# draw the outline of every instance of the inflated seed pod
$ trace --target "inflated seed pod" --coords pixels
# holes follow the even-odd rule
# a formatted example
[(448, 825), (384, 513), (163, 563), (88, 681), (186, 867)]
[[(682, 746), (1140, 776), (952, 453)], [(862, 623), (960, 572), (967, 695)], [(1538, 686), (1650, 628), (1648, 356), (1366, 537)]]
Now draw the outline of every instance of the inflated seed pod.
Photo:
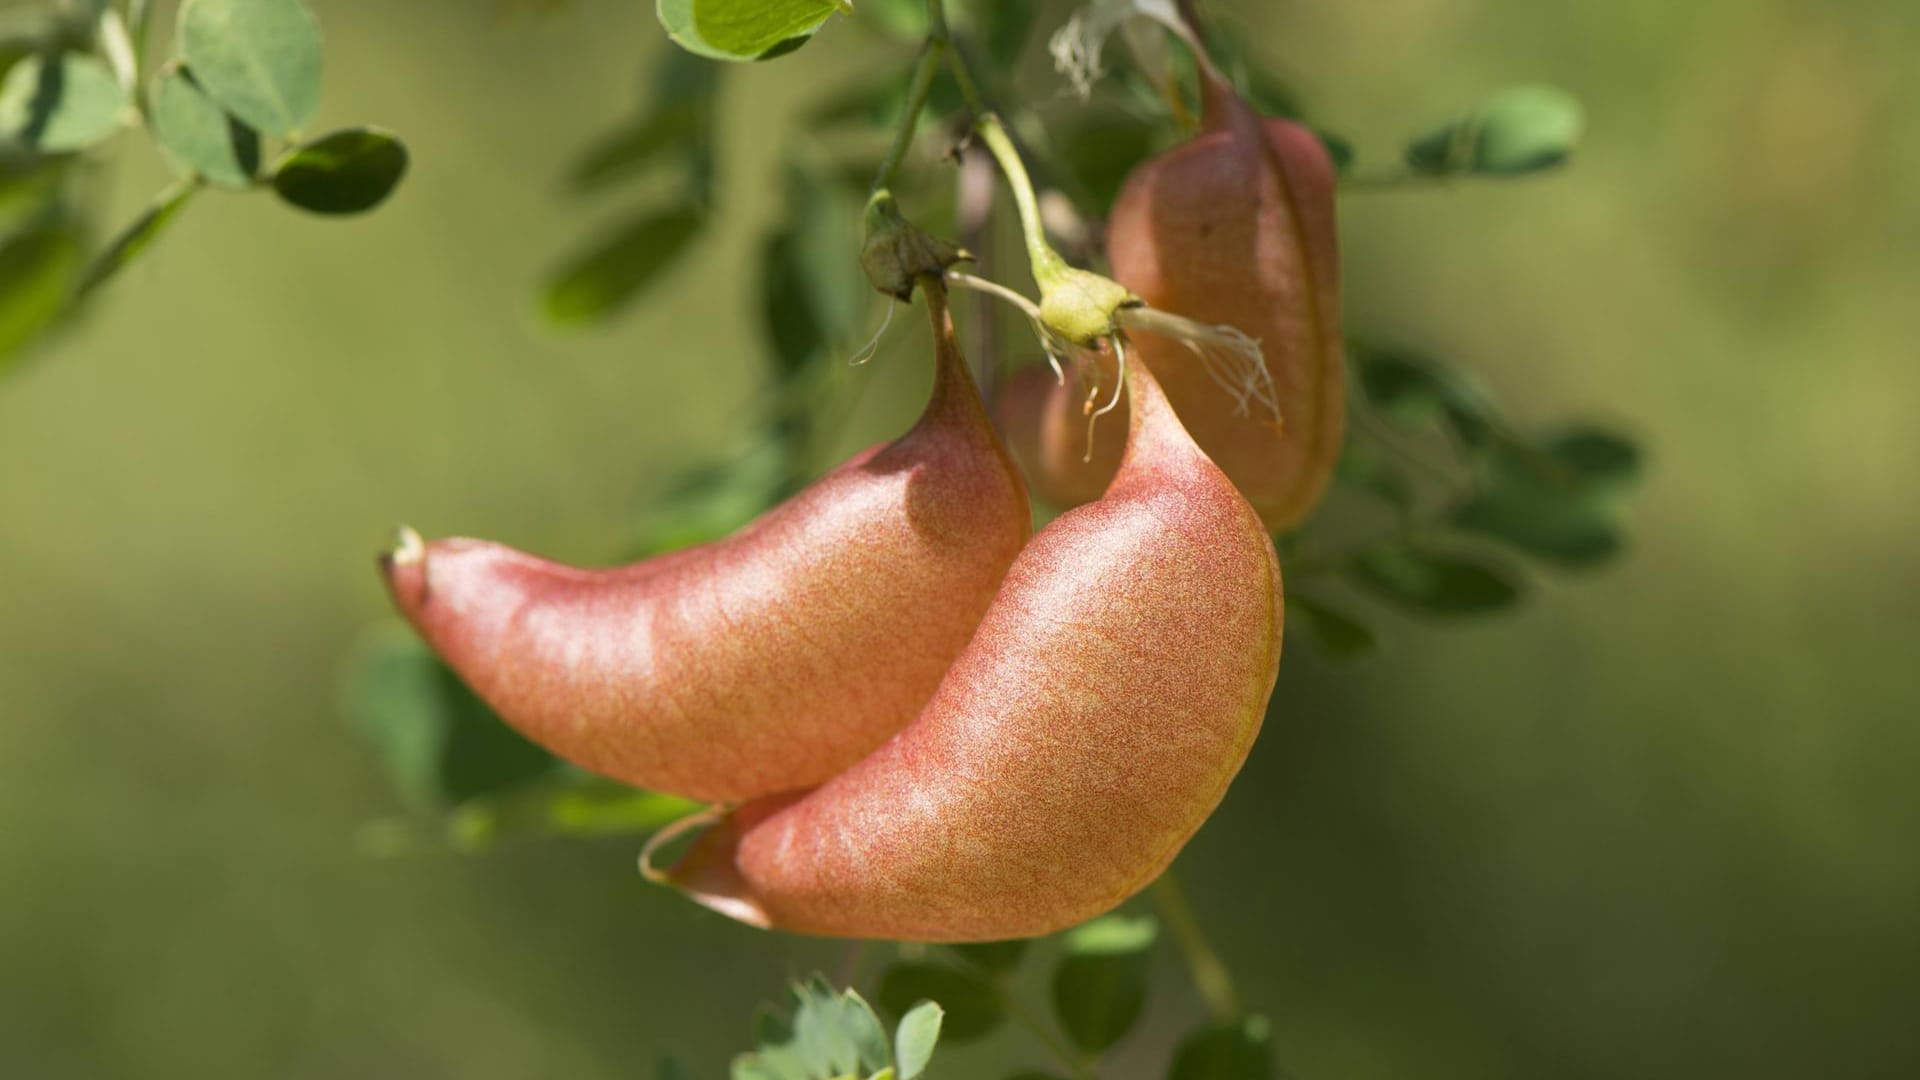
[(981, 941), (1048, 934), (1108, 910), (1152, 882), (1211, 813), (1249, 753), (1272, 691), (1281, 652), (1283, 605), (1279, 568), (1268, 532), (1245, 499), (1189, 438), (1150, 375), (1133, 363), (1129, 372), (1131, 432), (1124, 459), (1104, 496), (1061, 516), (1039, 533), (1015, 562), (974, 637), (914, 723), (857, 765), (810, 793), (781, 795), (710, 816), (711, 825), (669, 871), (646, 870), (710, 907), (753, 925), (811, 934), (927, 941)]
[(819, 784), (859, 760), (915, 718), (966, 643), (1032, 528), (1023, 482), (994, 431), (954, 339), (944, 295), (936, 285), (925, 289), (934, 324), (935, 387), (919, 423), (894, 442), (863, 452), (726, 539), (622, 568), (590, 570), (552, 563), (491, 542), (465, 539), (405, 543), (381, 560), (395, 603), (434, 650), (512, 726), (565, 760), (626, 783), (703, 800), (736, 800)]
[[(1334, 165), (1313, 132), (1291, 121), (1261, 118), (1225, 84), (1207, 83), (1205, 132), (1141, 164), (1129, 175), (1108, 221), (1107, 244), (1115, 278), (1152, 307), (1204, 323), (1228, 325), (1261, 342), (1279, 416), (1262, 407), (1245, 408), (1181, 342), (1148, 331), (1135, 334), (1133, 345), (1159, 378), (1174, 408), (1196, 441), (1245, 494), (1269, 528), (1283, 532), (1300, 523), (1316, 506), (1330, 479), (1344, 439), (1346, 392), (1340, 320)], [(1029, 473), (1037, 489), (1084, 496), (1101, 490), (1102, 473), (1075, 465), (1085, 447), (1085, 436), (1058, 429), (1054, 406), (1039, 414), (1044, 431), (1009, 437), (1037, 439), (1044, 445)]]
[(1125, 447), (1125, 418), (1117, 413), (1100, 418), (1096, 424), (1088, 424), (1088, 390), (1111, 386), (1113, 362), (1101, 354), (1104, 382), (1074, 377), (1073, 373), (1063, 380), (1044, 366), (1020, 368), (1002, 380), (994, 392), (993, 413), (1012, 453), (1025, 472), (1031, 489), (1041, 500), (1059, 507), (1073, 507), (1100, 497), (1114, 475)]

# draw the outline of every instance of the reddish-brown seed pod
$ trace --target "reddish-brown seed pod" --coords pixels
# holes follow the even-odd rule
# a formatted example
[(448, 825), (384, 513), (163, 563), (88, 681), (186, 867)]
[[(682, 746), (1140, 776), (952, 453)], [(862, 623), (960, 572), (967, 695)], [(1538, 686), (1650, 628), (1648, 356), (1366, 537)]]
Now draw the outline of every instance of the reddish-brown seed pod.
[(496, 544), (463, 538), (403, 547), (382, 561), (395, 602), (429, 644), (513, 727), (571, 763), (634, 785), (705, 800), (735, 800), (817, 785), (862, 758), (913, 719), (966, 643), (1032, 528), (1024, 485), (994, 430), (955, 342), (942, 290), (925, 289), (935, 328), (936, 368), (932, 397), (917, 425), (896, 441), (862, 453), (726, 539), (624, 568), (585, 570), (548, 562)]
[(1235, 399), (1221, 389), (1181, 343), (1143, 331), (1133, 341), (1195, 440), (1242, 490), (1270, 529), (1289, 530), (1308, 515), (1325, 492), (1341, 448), (1345, 425), (1344, 356), (1340, 328), (1334, 165), (1314, 133), (1291, 121), (1261, 118), (1227, 86), (1209, 81), (1206, 90), (1206, 132), (1142, 164), (1129, 176), (1110, 216), (1106, 240), (1115, 278), (1153, 307), (1205, 323), (1232, 325), (1261, 343), (1281, 416), (1240, 414)]
[(1129, 378), (1132, 437), (1113, 484), (1102, 498), (1063, 515), (1038, 534), (1013, 565), (974, 637), (916, 722), (863, 761), (816, 790), (749, 803), (708, 829), (663, 878), (719, 912), (756, 925), (810, 934), (930, 941), (977, 941), (1048, 934), (1106, 911), (1153, 881), (1214, 809), (1254, 742), (1277, 674), (1283, 621), (1279, 568), (1267, 530), (1231, 482), (1195, 447), (1142, 365), (1132, 364)]
[[(1125, 448), (1125, 417), (1117, 413), (1100, 418), (1089, 433), (1086, 392), (1080, 380), (1070, 377), (1062, 382), (1046, 367), (1021, 368), (1000, 382), (994, 393), (993, 413), (1015, 459), (1025, 471), (1030, 489), (1044, 501), (1058, 507), (1075, 507), (1100, 497), (1113, 477)], [(1103, 352), (1100, 357), (1107, 389), (1112, 386), (1113, 361)]]

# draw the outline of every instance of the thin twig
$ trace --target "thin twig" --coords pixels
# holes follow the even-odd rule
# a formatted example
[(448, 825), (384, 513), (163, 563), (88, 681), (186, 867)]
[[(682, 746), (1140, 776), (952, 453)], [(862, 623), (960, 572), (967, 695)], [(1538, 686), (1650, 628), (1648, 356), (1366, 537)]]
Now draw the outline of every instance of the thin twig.
[(891, 145), (878, 170), (871, 189), (878, 191), (890, 187), (911, 145), (919, 119), (930, 93), (933, 80), (940, 66), (941, 54), (945, 47), (944, 41), (937, 40), (930, 35), (923, 44), (917, 58), (907, 100)]
[(1084, 1055), (1077, 1053), (1054, 1033), (1042, 1018), (1002, 986), (996, 986), (1001, 1006), (1005, 1012), (1037, 1039), (1076, 1080), (1093, 1080), (1097, 1075), (1095, 1063)]
[(1241, 1015), (1240, 1004), (1228, 970), (1204, 935), (1173, 872), (1170, 868), (1152, 885), (1155, 903), (1181, 950), (1195, 985), (1215, 1020), (1223, 1022), (1235, 1019)]

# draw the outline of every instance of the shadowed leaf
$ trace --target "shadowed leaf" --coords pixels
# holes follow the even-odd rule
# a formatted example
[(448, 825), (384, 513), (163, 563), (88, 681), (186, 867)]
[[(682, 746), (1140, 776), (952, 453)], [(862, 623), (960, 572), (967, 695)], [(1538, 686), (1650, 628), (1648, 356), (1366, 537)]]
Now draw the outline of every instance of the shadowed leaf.
[(999, 1026), (1006, 1015), (997, 989), (982, 975), (970, 969), (923, 961), (905, 961), (891, 965), (883, 975), (875, 1000), (888, 1015), (904, 1018), (919, 1001), (937, 1001), (944, 1008), (943, 1035), (954, 1041), (966, 1041), (985, 1035)]
[(261, 164), (259, 137), (253, 129), (233, 118), (200, 88), (186, 69), (176, 69), (162, 76), (151, 89), (148, 100), (149, 127), (167, 159), (183, 175), (200, 177), (218, 186), (242, 190), (252, 184)]
[(1460, 373), (1437, 361), (1409, 350), (1376, 346), (1355, 346), (1353, 353), (1359, 368), (1360, 381), (1369, 401), (1387, 416), (1402, 423), (1413, 424), (1442, 420), (1466, 448), (1480, 449), (1494, 442), (1500, 429), (1498, 414), (1488, 396)]
[(669, 50), (655, 75), (651, 106), (618, 130), (593, 144), (574, 164), (568, 178), (569, 188), (580, 193), (592, 192), (640, 172), (654, 164), (678, 157), (697, 172), (711, 169), (711, 142), (716, 92), (722, 67), (678, 50)]
[(124, 91), (105, 63), (91, 56), (66, 54), (54, 57), (30, 57), (15, 64), (0, 83), (0, 139), (9, 139), (41, 153), (62, 153), (81, 150), (116, 132), (128, 117), (128, 103)]
[(1618, 530), (1600, 510), (1577, 501), (1568, 501), (1536, 487), (1507, 484), (1487, 491), (1464, 502), (1451, 515), (1452, 524), (1463, 530), (1500, 540), (1528, 554), (1570, 567), (1587, 567), (1610, 560), (1621, 552), (1625, 544)]
[(1188, 1036), (1180, 1043), (1168, 1076), (1170, 1080), (1272, 1080), (1275, 1075), (1271, 1042), (1271, 1024), (1263, 1017), (1248, 1017), (1238, 1021), (1205, 1027)]
[(642, 292), (688, 247), (703, 223), (703, 215), (690, 207), (655, 212), (632, 222), (601, 244), (583, 254), (550, 278), (544, 289), (543, 304), (547, 316), (558, 324), (572, 326), (590, 324), (604, 319)]
[(1289, 614), (1298, 614), (1306, 621), (1316, 641), (1328, 655), (1337, 659), (1353, 659), (1373, 653), (1378, 647), (1378, 638), (1371, 629), (1353, 617), (1315, 600), (1296, 594), (1288, 597), (1287, 610)]
[(0, 245), (0, 374), (12, 367), (29, 344), (59, 319), (73, 293), (81, 267), (82, 252), (79, 238), (65, 226), (54, 221), (11, 234)]
[(586, 193), (600, 189), (617, 180), (637, 172), (671, 152), (680, 151), (701, 131), (706, 116), (702, 110), (688, 105), (675, 105), (652, 112), (630, 127), (606, 138), (589, 148), (576, 164), (569, 177), (569, 185), (575, 192)]
[(1088, 1053), (1101, 1053), (1124, 1036), (1138, 1019), (1144, 1005), (1151, 964), (1151, 952), (1159, 931), (1153, 918), (1113, 915), (1092, 921), (1068, 933), (1062, 941), (1065, 953), (1053, 978), (1053, 1004), (1062, 1028), (1077, 1047)]
[(396, 627), (370, 639), (359, 649), (349, 669), (345, 705), (355, 728), (377, 751), (400, 793), (418, 808), (445, 806), (496, 793), (555, 769), (555, 759), (511, 730), (411, 633)]
[(287, 203), (316, 214), (343, 215), (365, 212), (382, 203), (398, 185), (407, 170), (408, 155), (404, 145), (394, 134), (377, 128), (361, 127), (335, 132), (302, 147), (278, 165), (271, 180), (277, 194)]
[(1543, 440), (1539, 448), (1541, 452), (1591, 488), (1607, 490), (1628, 486), (1639, 479), (1643, 467), (1642, 452), (1631, 440), (1620, 434), (1591, 426), (1578, 426), (1561, 431)]
[(765, 439), (757, 442), (749, 452), (725, 463), (689, 470), (648, 506), (625, 557), (628, 562), (675, 551), (730, 535), (774, 504), (783, 494), (792, 470), (791, 449), (778, 439)]
[(1522, 590), (1511, 572), (1489, 563), (1456, 556), (1435, 554), (1402, 547), (1390, 547), (1367, 552), (1356, 559), (1350, 573), (1354, 581), (1377, 595), (1411, 611), (1440, 615), (1474, 615), (1504, 610), (1518, 603)]

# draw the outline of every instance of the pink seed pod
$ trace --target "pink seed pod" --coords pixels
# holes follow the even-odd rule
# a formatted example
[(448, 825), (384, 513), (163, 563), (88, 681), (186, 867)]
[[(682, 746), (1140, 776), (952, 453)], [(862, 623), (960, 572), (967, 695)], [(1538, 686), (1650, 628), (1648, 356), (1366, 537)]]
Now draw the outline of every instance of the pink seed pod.
[(552, 563), (491, 542), (463, 539), (404, 543), (381, 561), (395, 603), (431, 647), (515, 729), (569, 762), (628, 784), (703, 800), (737, 800), (817, 785), (861, 759), (914, 718), (967, 642), (1032, 529), (1024, 483), (996, 434), (955, 341), (943, 290), (925, 288), (934, 328), (936, 369), (931, 399), (917, 424), (897, 440), (861, 453), (728, 538), (622, 568), (590, 570)]
[(975, 635), (914, 723), (860, 763), (812, 792), (784, 794), (696, 820), (715, 822), (668, 872), (643, 869), (717, 911), (757, 926), (810, 934), (946, 942), (991, 940), (1049, 934), (1109, 910), (1157, 878), (1217, 805), (1256, 738), (1277, 675), (1284, 619), (1280, 572), (1268, 532), (1243, 496), (1193, 443), (1143, 365), (1129, 363), (1131, 439), (1106, 495), (1061, 516), (1038, 534), (1014, 563)]
[[(1134, 168), (1108, 219), (1107, 245), (1115, 279), (1153, 307), (1203, 323), (1233, 326), (1261, 344), (1280, 417), (1258, 407), (1243, 410), (1181, 342), (1142, 331), (1133, 340), (1193, 438), (1246, 495), (1269, 528), (1286, 532), (1308, 517), (1326, 490), (1341, 449), (1345, 428), (1345, 365), (1340, 320), (1335, 167), (1314, 133), (1291, 121), (1261, 118), (1225, 84), (1207, 80), (1204, 133)], [(1039, 432), (1009, 432), (1010, 441), (1035, 440), (1042, 446), (1028, 472), (1037, 491), (1084, 497), (1102, 490), (1098, 443), (1094, 465), (1079, 464), (1087, 446), (1085, 433), (1057, 423), (1061, 402), (1036, 413)]]
[[(1030, 488), (1041, 500), (1058, 507), (1074, 507), (1100, 497), (1114, 476), (1125, 448), (1125, 417), (1111, 414), (1090, 427), (1087, 417), (1088, 394), (1071, 374), (1063, 381), (1043, 365), (1016, 370), (1000, 382), (994, 393), (993, 414), (1013, 456), (1025, 472)], [(1108, 353), (1099, 355), (1104, 383), (1095, 383), (1093, 388), (1112, 387), (1114, 365)]]

